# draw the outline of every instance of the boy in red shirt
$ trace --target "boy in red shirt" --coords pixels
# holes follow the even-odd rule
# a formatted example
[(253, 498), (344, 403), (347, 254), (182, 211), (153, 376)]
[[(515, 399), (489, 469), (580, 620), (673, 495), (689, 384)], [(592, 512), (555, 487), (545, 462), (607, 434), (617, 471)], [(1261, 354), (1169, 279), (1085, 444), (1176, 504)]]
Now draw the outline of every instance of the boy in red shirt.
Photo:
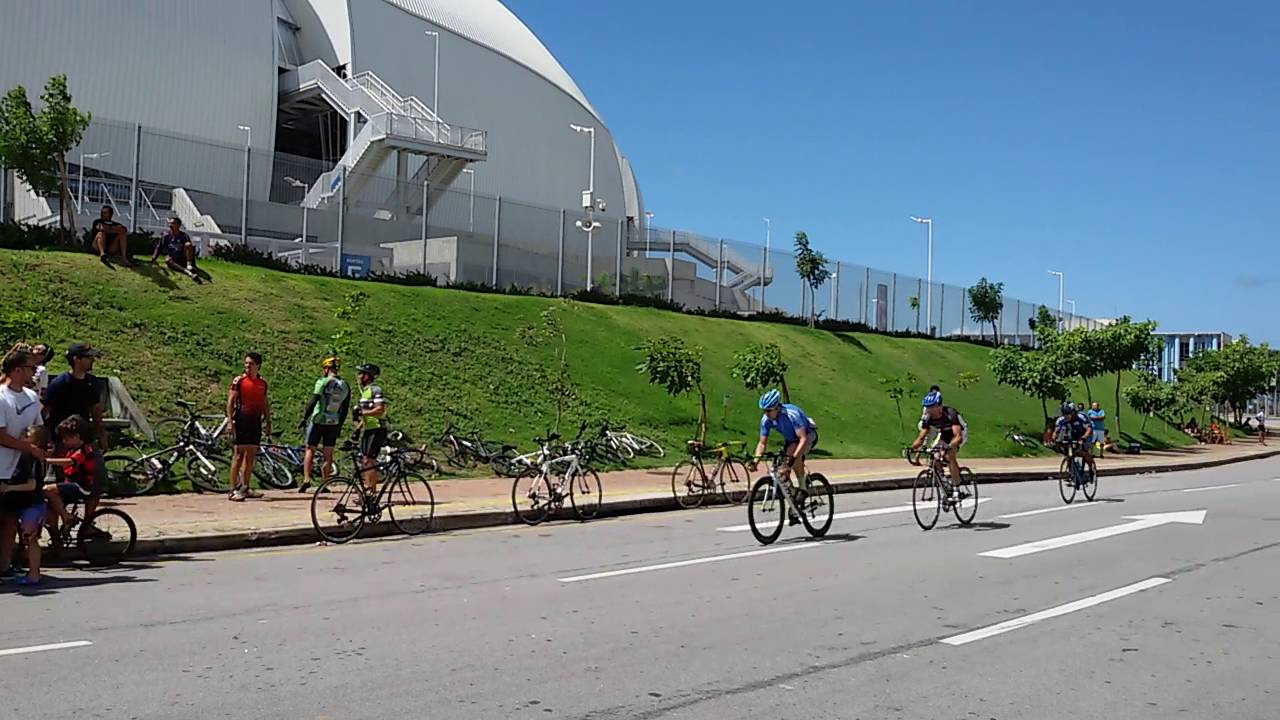
[(248, 498), (262, 498), (262, 493), (250, 489), (250, 482), (254, 464), (264, 432), (269, 436), (272, 430), (270, 408), (267, 393), (267, 382), (259, 375), (263, 357), (254, 351), (246, 354), (243, 365), (244, 372), (236, 377), (230, 386), (226, 409), (228, 421), (227, 427), (233, 433), (234, 453), (231, 465), (230, 488), (229, 500), (241, 502)]
[(78, 415), (72, 415), (60, 423), (56, 428), (63, 450), (62, 456), (47, 460), (50, 465), (61, 468), (61, 480), (56, 484), (44, 487), (44, 496), (55, 518), (50, 527), (56, 532), (59, 524), (68, 529), (72, 519), (65, 506), (75, 502), (85, 503), (84, 517), (91, 517), (96, 510), (103, 491), (106, 479), (106, 471), (101, 453), (90, 444), (90, 426), (86, 419)]

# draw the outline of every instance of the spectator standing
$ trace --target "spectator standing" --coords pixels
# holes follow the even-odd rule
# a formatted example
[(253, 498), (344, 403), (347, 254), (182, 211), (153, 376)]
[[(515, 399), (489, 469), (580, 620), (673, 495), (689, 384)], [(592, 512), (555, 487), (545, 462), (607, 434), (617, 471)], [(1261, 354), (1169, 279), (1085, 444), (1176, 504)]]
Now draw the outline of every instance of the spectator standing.
[(259, 375), (263, 358), (259, 353), (249, 352), (244, 357), (243, 372), (232, 381), (229, 391), (226, 410), (229, 428), (233, 434), (234, 449), (231, 467), (229, 499), (238, 503), (250, 498), (262, 498), (262, 493), (251, 489), (250, 484), (255, 458), (260, 446), (263, 433), (271, 435), (271, 419), (267, 382)]
[(1266, 446), (1266, 436), (1267, 432), (1265, 423), (1266, 419), (1265, 409), (1260, 409), (1255, 416), (1255, 420), (1256, 420), (1260, 444)]
[(105, 426), (103, 422), (102, 383), (92, 372), (96, 360), (102, 353), (87, 343), (77, 343), (70, 346), (66, 354), (69, 370), (50, 381), (45, 396), (46, 425), (56, 428), (63, 420), (77, 414), (90, 421), (92, 434), (97, 443), (96, 448), (104, 453), (108, 447)]
[(304, 411), (300, 427), (305, 429), (305, 447), (303, 469), (304, 477), (298, 492), (304, 492), (311, 486), (315, 449), (322, 446), (323, 460), (322, 481), (327, 483), (331, 475), (334, 449), (350, 406), (351, 391), (348, 385), (339, 375), (340, 366), (338, 357), (329, 357), (322, 361), (322, 376), (315, 384), (312, 395)]
[(165, 255), (167, 266), (171, 269), (189, 276), (193, 279), (197, 279), (194, 266), (194, 246), (190, 238), (182, 229), (181, 219), (172, 216), (168, 222), (168, 231), (160, 238), (152, 252), (151, 261), (155, 263), (161, 253)]
[(37, 365), (34, 377), (31, 386), (43, 403), (49, 381), (47, 368), (47, 364), (50, 356), (51, 349), (47, 343), (40, 343), (32, 347), (34, 359)]
[(1105, 423), (1106, 414), (1101, 408), (1099, 402), (1094, 401), (1089, 411), (1085, 414), (1093, 426), (1093, 437), (1097, 456), (1101, 457), (1106, 446)]
[[(32, 429), (42, 426), (39, 400), (28, 384), (33, 379), (36, 366), (34, 356), (27, 348), (16, 348), (5, 355), (1, 366), (6, 380), (0, 388), (0, 578), (7, 578), (12, 574), (11, 563), (19, 529), (26, 535), (38, 534), (44, 515), (44, 505), (37, 488), (42, 470), (38, 467), (46, 455), (42, 442), (33, 442)], [(39, 542), (28, 542), (28, 573), (26, 577), (15, 579), (16, 583), (33, 585), (39, 583)]]
[(125, 226), (113, 220), (114, 210), (110, 205), (104, 205), (100, 211), (100, 217), (93, 222), (91, 227), (92, 245), (104, 264), (113, 253), (119, 256), (124, 265), (131, 267), (135, 265), (128, 255), (128, 233)]

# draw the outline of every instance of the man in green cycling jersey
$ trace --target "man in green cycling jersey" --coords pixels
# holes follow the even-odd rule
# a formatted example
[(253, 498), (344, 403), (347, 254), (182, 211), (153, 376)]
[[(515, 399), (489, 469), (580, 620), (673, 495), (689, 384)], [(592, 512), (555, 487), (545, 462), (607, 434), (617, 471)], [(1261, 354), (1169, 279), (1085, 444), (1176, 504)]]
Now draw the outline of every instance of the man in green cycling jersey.
[(771, 390), (760, 397), (759, 406), (764, 413), (760, 422), (758, 443), (754, 453), (751, 468), (755, 468), (766, 449), (770, 431), (776, 430), (784, 439), (784, 462), (779, 473), (780, 479), (786, 479), (794, 469), (797, 481), (794, 485), (798, 488), (805, 488), (807, 477), (804, 462), (808, 454), (816, 445), (818, 436), (816, 424), (796, 405), (783, 403), (780, 393), (776, 390)]
[(386, 444), (387, 433), (384, 425), (386, 413), (386, 403), (382, 390), (375, 382), (380, 373), (380, 369), (377, 365), (365, 363), (357, 367), (359, 387), (358, 405), (353, 411), (353, 416), (357, 424), (356, 428), (360, 435), (360, 450), (365, 489), (372, 493), (376, 492), (378, 483), (378, 474), (375, 466), (382, 447)]
[(323, 482), (328, 482), (331, 476), (334, 450), (349, 409), (351, 393), (349, 386), (339, 376), (339, 360), (335, 356), (322, 360), (322, 377), (317, 381), (299, 424), (299, 429), (303, 429), (305, 447), (303, 465), (303, 480), (299, 487), (299, 492), (304, 492), (312, 485), (312, 471), (316, 447), (322, 447), (323, 464), (321, 469)]

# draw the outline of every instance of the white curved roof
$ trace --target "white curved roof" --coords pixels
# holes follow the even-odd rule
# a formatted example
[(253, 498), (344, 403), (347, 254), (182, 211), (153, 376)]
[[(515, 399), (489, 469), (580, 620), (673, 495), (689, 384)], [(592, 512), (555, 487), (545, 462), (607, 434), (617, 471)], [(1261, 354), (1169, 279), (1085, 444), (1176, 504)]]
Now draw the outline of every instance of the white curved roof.
[(456, 34), (507, 56), (530, 69), (574, 98), (600, 120), (599, 115), (570, 76), (529, 28), (498, 0), (383, 0), (390, 4)]

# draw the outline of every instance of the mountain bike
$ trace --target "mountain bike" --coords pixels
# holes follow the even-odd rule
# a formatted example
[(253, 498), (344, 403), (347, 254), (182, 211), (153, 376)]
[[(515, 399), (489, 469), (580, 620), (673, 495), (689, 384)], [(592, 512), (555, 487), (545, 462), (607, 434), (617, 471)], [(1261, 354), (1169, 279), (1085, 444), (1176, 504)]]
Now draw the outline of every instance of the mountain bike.
[(225, 492), (229, 490), (230, 461), (210, 452), (208, 446), (181, 439), (176, 444), (138, 456), (108, 455), (103, 459), (107, 477), (106, 495), (113, 497), (131, 497), (149, 492), (157, 483), (168, 483), (174, 476), (174, 468), (182, 461), (186, 476), (198, 491)]
[[(751, 479), (745, 463), (741, 458), (732, 456), (729, 449), (744, 446), (742, 441), (730, 441), (706, 448), (698, 441), (688, 441), (689, 457), (678, 464), (672, 472), (672, 490), (676, 500), (682, 507), (691, 508), (701, 505), (707, 495), (715, 493), (718, 488), (726, 503), (739, 504), (749, 496)], [(709, 476), (703, 461), (712, 458), (716, 461)]]
[(426, 478), (411, 470), (422, 458), (422, 450), (415, 448), (383, 448), (383, 457), (371, 469), (378, 473), (380, 480), (377, 490), (371, 493), (365, 489), (362, 476), (366, 469), (361, 466), (359, 448), (354, 442), (347, 441), (341, 449), (350, 456), (355, 474), (351, 477), (332, 477), (317, 488), (312, 497), (311, 516), (314, 529), (326, 541), (338, 544), (344, 543), (358, 536), (366, 524), (379, 522), (384, 512), (400, 532), (413, 536), (427, 532), (433, 525), (435, 504), (433, 492)]
[(923, 530), (928, 531), (935, 526), (941, 513), (948, 510), (953, 511), (958, 522), (964, 526), (971, 524), (975, 516), (978, 503), (978, 492), (975, 478), (969, 468), (961, 466), (959, 483), (947, 477), (946, 445), (919, 450), (904, 449), (904, 456), (910, 464), (919, 465), (919, 457), (926, 453), (930, 455), (929, 467), (919, 473), (913, 484), (912, 506), (916, 521)]
[(1076, 496), (1077, 491), (1083, 490), (1085, 497), (1088, 501), (1093, 501), (1096, 495), (1097, 485), (1096, 470), (1081, 453), (1082, 443), (1078, 441), (1066, 443), (1066, 456), (1063, 461), (1060, 470), (1059, 485), (1061, 497), (1066, 504), (1071, 504)]
[(224, 414), (196, 414), (194, 403), (178, 399), (174, 404), (186, 411), (186, 417), (167, 417), (154, 424), (153, 429), (156, 444), (162, 447), (168, 447), (176, 444), (183, 439), (217, 453), (230, 452), (230, 443), (226, 440), (227, 418)]
[[(67, 559), (67, 550), (74, 549), (79, 557), (94, 566), (116, 565), (133, 552), (137, 538), (137, 530), (133, 519), (124, 511), (114, 507), (100, 507), (86, 519), (83, 515), (83, 501), (66, 503), (66, 508), (71, 517), (71, 522), (56, 529), (47, 524), (42, 527), (41, 534), (47, 536), (45, 547), (51, 559)], [(17, 558), (26, 559), (25, 548), (20, 546)]]
[(515, 514), (523, 522), (529, 525), (537, 525), (562, 508), (567, 498), (580, 521), (595, 518), (602, 504), (602, 488), (598, 474), (589, 467), (600, 451), (596, 441), (574, 441), (560, 448), (554, 447), (561, 437), (555, 433), (534, 440), (540, 445), (540, 461), (536, 467), (526, 467), (514, 480), (512, 486), (512, 503)]
[(807, 488), (794, 486), (779, 471), (787, 456), (781, 451), (766, 455), (771, 460), (769, 474), (757, 480), (750, 493), (748, 516), (750, 530), (759, 543), (767, 545), (777, 540), (787, 522), (796, 524), (796, 515), (811, 536), (817, 538), (824, 536), (832, 525), (834, 504), (832, 486), (822, 474), (811, 472), (806, 475)]

